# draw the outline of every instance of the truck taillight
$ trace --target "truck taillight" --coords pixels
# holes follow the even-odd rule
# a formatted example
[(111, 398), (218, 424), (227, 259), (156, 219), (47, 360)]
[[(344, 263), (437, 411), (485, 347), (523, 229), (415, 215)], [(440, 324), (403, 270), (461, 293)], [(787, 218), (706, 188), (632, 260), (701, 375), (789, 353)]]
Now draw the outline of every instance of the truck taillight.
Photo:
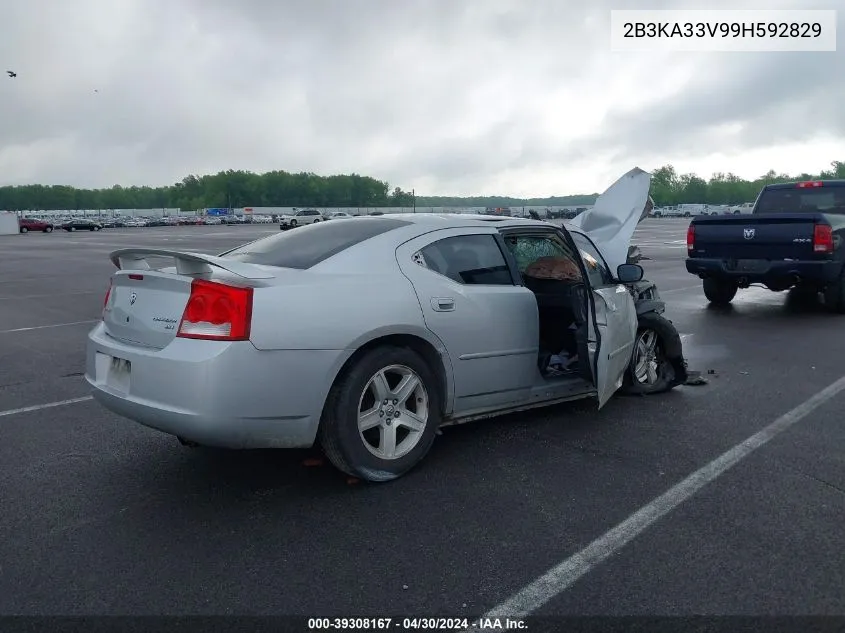
[(813, 243), (813, 249), (815, 253), (833, 253), (834, 247), (832, 227), (828, 225), (818, 224), (814, 226)]
[(811, 188), (822, 187), (823, 183), (822, 181), (807, 181), (803, 182), (796, 183), (798, 188)]
[(110, 279), (104, 299), (102, 312), (101, 315), (103, 319), (105, 319), (105, 315), (108, 305), (112, 288), (112, 279)]
[(689, 252), (693, 251), (695, 246), (695, 229), (694, 225), (690, 224), (687, 231), (687, 248)]
[(193, 280), (189, 299), (186, 305), (176, 337), (185, 338), (226, 341), (243, 341), (249, 339), (252, 313), (253, 289), (236, 287), (204, 280)]

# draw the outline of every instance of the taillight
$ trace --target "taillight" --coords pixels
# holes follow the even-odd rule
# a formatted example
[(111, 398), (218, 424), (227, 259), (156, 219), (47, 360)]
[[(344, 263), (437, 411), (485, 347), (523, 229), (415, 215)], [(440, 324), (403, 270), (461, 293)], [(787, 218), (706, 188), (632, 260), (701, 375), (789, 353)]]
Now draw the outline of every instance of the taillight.
[(194, 279), (191, 286), (191, 292), (177, 332), (177, 337), (212, 340), (237, 341), (248, 340), (250, 332), (252, 309), (253, 289), (235, 287), (215, 282)]
[(110, 295), (112, 288), (112, 279), (110, 279), (108, 287), (104, 299), (102, 313), (102, 318), (104, 319), (110, 297)]
[(813, 243), (813, 249), (815, 253), (832, 253), (834, 249), (832, 226), (818, 224), (814, 226)]
[(822, 187), (823, 183), (822, 181), (807, 181), (803, 182), (799, 182), (796, 186), (799, 188), (811, 188)]
[(694, 225), (690, 224), (687, 231), (687, 248), (689, 252), (693, 251), (695, 246), (695, 229)]

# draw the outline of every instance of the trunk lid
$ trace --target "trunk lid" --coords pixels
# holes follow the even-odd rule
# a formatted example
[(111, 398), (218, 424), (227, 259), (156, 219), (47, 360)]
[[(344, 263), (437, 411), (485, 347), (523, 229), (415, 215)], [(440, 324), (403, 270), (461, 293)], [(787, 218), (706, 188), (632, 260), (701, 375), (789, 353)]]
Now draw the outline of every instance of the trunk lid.
[(813, 251), (814, 226), (826, 222), (821, 214), (793, 213), (779, 213), (768, 215), (716, 216), (696, 218), (693, 222), (695, 236), (694, 249), (688, 253), (690, 257), (729, 259), (783, 260), (811, 260), (823, 257)]
[(144, 271), (143, 274), (130, 271), (119, 271), (113, 275), (111, 288), (105, 308), (103, 318), (106, 332), (114, 338), (124, 342), (158, 349), (162, 349), (175, 338), (184, 309), (190, 297), (192, 278), (158, 271)]
[(271, 267), (239, 262), (201, 253), (155, 249), (134, 248), (111, 252), (110, 259), (121, 269), (111, 277), (111, 285), (103, 312), (103, 321), (107, 335), (126, 343), (162, 350), (175, 338), (186, 306), (191, 295), (192, 282), (196, 279), (219, 281), (229, 284), (257, 287), (272, 284), (277, 277)]

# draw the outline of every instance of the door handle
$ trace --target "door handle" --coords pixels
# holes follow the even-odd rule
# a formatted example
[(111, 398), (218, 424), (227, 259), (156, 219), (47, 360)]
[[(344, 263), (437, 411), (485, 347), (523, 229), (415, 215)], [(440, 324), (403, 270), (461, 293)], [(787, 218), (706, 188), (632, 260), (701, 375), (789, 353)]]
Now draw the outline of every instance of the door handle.
[(431, 299), (431, 303), (432, 307), (435, 311), (443, 312), (452, 311), (455, 309), (455, 300), (452, 298), (436, 297)]

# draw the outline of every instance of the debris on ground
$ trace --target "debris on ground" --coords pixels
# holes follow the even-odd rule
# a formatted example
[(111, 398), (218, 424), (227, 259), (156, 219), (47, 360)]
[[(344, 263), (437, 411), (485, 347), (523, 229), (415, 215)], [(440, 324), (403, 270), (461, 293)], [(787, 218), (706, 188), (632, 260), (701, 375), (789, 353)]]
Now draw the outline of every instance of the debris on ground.
[(348, 477), (346, 481), (347, 485), (355, 485), (361, 482), (359, 479), (354, 477)]
[(708, 380), (703, 377), (700, 371), (687, 371), (687, 378), (683, 385), (690, 386), (700, 386), (709, 384)]
[(710, 375), (714, 375), (716, 373), (714, 369), (710, 369), (706, 372)]
[(409, 586), (405, 584), (403, 584), (402, 589), (404, 590), (408, 590), (409, 588)]
[(742, 375), (747, 375), (750, 373), (747, 371), (740, 371), (739, 373)]
[(324, 460), (321, 458), (307, 458), (302, 462), (303, 466), (308, 467), (319, 467), (324, 465)]

